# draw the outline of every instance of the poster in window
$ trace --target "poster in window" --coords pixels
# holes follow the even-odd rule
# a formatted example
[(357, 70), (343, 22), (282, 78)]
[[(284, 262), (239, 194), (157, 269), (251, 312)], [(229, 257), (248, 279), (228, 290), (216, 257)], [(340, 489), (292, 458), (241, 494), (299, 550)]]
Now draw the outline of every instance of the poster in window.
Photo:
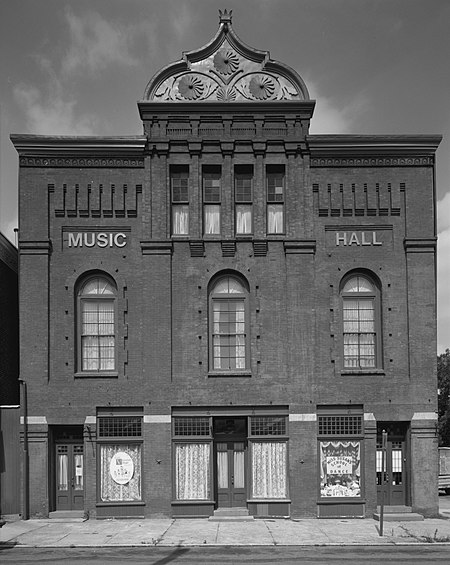
[(113, 480), (118, 484), (124, 485), (130, 482), (133, 476), (134, 472), (134, 464), (132, 459), (130, 455), (122, 451), (114, 454), (111, 459), (110, 464), (110, 474)]
[(321, 497), (361, 497), (361, 478), (360, 474), (361, 446), (360, 441), (344, 441), (320, 441), (320, 448), (321, 475), (320, 492)]

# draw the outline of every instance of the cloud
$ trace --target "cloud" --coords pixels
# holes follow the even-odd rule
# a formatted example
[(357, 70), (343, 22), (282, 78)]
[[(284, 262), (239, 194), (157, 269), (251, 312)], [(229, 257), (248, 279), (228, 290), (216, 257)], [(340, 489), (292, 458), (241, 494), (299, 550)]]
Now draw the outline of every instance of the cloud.
[(438, 296), (437, 304), (438, 310), (438, 354), (444, 352), (446, 348), (450, 348), (450, 302), (448, 299), (448, 282), (450, 279), (450, 228), (439, 233), (438, 242), (437, 264)]
[(450, 228), (450, 192), (447, 192), (442, 199), (443, 200), (438, 201), (437, 206), (437, 229), (438, 233), (446, 230)]
[(132, 55), (132, 43), (140, 32), (144, 31), (142, 24), (130, 25), (113, 24), (101, 18), (100, 14), (93, 12), (85, 13), (79, 16), (74, 14), (68, 7), (65, 12), (65, 16), (69, 29), (69, 48), (62, 61), (62, 72), (67, 76), (79, 71), (95, 73), (102, 70), (111, 65), (137, 66), (139, 62), (138, 58)]
[(348, 101), (347, 105), (343, 107), (338, 107), (333, 99), (325, 97), (320, 93), (317, 85), (314, 81), (304, 77), (311, 99), (317, 100), (313, 117), (311, 121), (311, 128), (310, 133), (315, 134), (323, 134), (348, 133), (354, 130), (354, 128), (360, 116), (363, 116), (368, 103), (366, 97), (362, 95), (356, 96)]
[(14, 94), (17, 101), (22, 107), (25, 113), (26, 119), (26, 124), (29, 131), (35, 134), (70, 135), (92, 135), (95, 130), (96, 119), (88, 115), (80, 116), (76, 115), (76, 101), (69, 98), (65, 98), (60, 88), (48, 88), (48, 94), (43, 93), (42, 91), (35, 87), (23, 84), (18, 86), (14, 89)]

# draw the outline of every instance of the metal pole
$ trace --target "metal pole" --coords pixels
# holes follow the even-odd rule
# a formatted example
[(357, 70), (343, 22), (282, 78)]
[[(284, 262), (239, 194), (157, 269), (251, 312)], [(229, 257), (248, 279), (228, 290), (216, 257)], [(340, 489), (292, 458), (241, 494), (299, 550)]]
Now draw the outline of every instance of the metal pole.
[(384, 516), (385, 487), (386, 482), (385, 479), (386, 454), (387, 446), (387, 433), (384, 429), (382, 432), (382, 458), (381, 489), (381, 495), (380, 518), (380, 536), (383, 536)]
[(19, 378), (19, 382), (21, 386), (22, 394), (22, 399), (23, 429), (23, 467), (22, 482), (23, 508), (22, 519), (27, 520), (29, 519), (29, 467), (28, 444), (28, 421), (27, 398), (27, 393), (26, 382)]

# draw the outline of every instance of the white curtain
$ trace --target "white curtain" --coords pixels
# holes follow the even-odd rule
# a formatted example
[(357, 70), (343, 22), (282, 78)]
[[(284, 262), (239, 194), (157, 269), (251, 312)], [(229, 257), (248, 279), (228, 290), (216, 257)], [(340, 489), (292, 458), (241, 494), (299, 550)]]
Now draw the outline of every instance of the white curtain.
[(191, 444), (177, 444), (175, 449), (176, 469), (176, 500), (206, 500), (210, 498), (210, 443), (193, 443)]
[(204, 230), (205, 234), (220, 234), (220, 205), (204, 205), (204, 223), (205, 221)]
[[(109, 445), (100, 445), (100, 470), (101, 492), (101, 500), (109, 502), (136, 501), (141, 500), (141, 446), (131, 444)], [(125, 484), (118, 484), (112, 477), (110, 471), (110, 466), (111, 460), (117, 452), (125, 452), (130, 456), (134, 464), (134, 473), (130, 481)]]
[(189, 232), (189, 205), (173, 205), (173, 228), (173, 234), (180, 235), (187, 235)]
[(236, 234), (252, 234), (252, 205), (236, 205)]
[(287, 497), (287, 446), (285, 442), (252, 442), (252, 494), (253, 498), (264, 499), (278, 499)]
[(83, 370), (114, 370), (114, 364), (115, 354), (114, 302), (110, 300), (87, 300), (82, 302), (82, 348)]
[(268, 216), (267, 218), (268, 222), (267, 232), (271, 234), (276, 234), (283, 233), (284, 228), (283, 223), (283, 206), (278, 204), (269, 204), (267, 208)]
[(58, 490), (68, 490), (68, 454), (58, 454)]

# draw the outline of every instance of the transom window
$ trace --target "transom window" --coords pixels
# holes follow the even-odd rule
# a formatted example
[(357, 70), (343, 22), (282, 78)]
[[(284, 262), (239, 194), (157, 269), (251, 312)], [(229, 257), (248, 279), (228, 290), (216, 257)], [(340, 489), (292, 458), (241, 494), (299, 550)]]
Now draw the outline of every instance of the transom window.
[(235, 172), (235, 194), (236, 216), (236, 234), (240, 235), (251, 234), (253, 230), (252, 205), (252, 196), (253, 170), (251, 166), (237, 166)]
[(343, 316), (344, 362), (344, 369), (368, 369), (378, 367), (378, 359), (380, 351), (379, 340), (379, 292), (374, 282), (364, 275), (356, 274), (345, 280), (341, 294), (342, 298)]
[(82, 371), (93, 371), (98, 372), (115, 370), (115, 343), (116, 339), (115, 318), (116, 289), (112, 281), (105, 277), (99, 275), (88, 278), (81, 287), (78, 295), (79, 305), (79, 365)]
[(171, 168), (170, 176), (172, 197), (172, 235), (189, 235), (189, 192), (188, 188), (189, 182), (189, 170), (187, 166), (175, 166)]
[(225, 276), (216, 281), (210, 292), (211, 356), (211, 370), (245, 370), (247, 366), (247, 324), (246, 305), (247, 292), (242, 282), (233, 276)]
[(269, 166), (267, 170), (267, 233), (272, 234), (280, 234), (284, 233), (284, 167)]

